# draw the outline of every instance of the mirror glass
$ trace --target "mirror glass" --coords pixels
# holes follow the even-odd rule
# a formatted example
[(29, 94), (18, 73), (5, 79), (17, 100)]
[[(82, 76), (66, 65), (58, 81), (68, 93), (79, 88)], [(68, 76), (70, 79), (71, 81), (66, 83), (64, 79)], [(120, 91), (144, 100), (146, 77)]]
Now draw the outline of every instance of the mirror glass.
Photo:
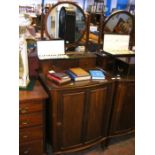
[(86, 19), (83, 11), (79, 6), (74, 3), (68, 2), (59, 2), (51, 8), (50, 7), (49, 11), (46, 16), (45, 21), (45, 32), (48, 38), (51, 39), (64, 39), (66, 44), (67, 45), (77, 43), (83, 36), (86, 30)]
[(108, 18), (105, 22), (104, 29), (104, 33), (110, 33), (125, 34), (130, 34), (132, 32), (133, 26), (133, 20), (132, 16), (128, 13), (122, 12), (118, 12), (114, 13), (108, 17)]
[[(129, 51), (127, 50), (129, 49), (131, 50), (134, 45), (134, 16), (127, 11), (122, 10), (118, 10), (118, 11), (113, 12), (110, 16), (106, 18), (104, 23), (103, 26), (103, 35), (102, 39), (103, 46), (102, 46), (104, 51), (108, 51), (113, 50), (114, 52), (118, 50), (119, 49), (123, 49), (123, 51)], [(130, 51), (129, 53), (127, 52), (129, 55)], [(122, 55), (122, 52), (121, 53)]]

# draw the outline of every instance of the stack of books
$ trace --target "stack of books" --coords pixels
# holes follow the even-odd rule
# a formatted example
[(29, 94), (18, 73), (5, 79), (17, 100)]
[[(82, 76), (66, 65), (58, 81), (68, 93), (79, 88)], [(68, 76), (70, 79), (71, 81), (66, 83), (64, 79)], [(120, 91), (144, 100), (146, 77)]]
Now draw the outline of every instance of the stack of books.
[(91, 77), (89, 73), (83, 69), (79, 67), (74, 67), (76, 68), (71, 68), (65, 72), (71, 77), (69, 78), (73, 79), (75, 81), (79, 81), (92, 79), (91, 78)]
[(71, 81), (71, 79), (66, 73), (62, 72), (57, 72), (53, 73), (49, 73), (47, 74), (47, 78), (58, 84), (65, 84)]
[(89, 70), (90, 76), (91, 74), (91, 79), (94, 80), (100, 80), (105, 79), (105, 75), (104, 74), (101, 70)]

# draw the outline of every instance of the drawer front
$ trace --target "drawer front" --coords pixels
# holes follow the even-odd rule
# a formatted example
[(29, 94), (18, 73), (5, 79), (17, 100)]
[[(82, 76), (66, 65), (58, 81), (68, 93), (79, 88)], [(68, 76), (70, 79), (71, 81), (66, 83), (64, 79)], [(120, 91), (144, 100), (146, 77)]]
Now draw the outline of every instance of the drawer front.
[(19, 125), (20, 129), (22, 127), (28, 127), (38, 125), (42, 125), (43, 123), (43, 116), (42, 112), (38, 112), (36, 113), (28, 114), (20, 115), (19, 121)]
[(32, 101), (30, 102), (20, 103), (19, 108), (19, 112), (20, 114), (24, 114), (33, 112), (42, 111), (43, 109), (43, 103), (40, 101), (41, 102), (37, 101)]
[(29, 143), (21, 145), (20, 144), (19, 151), (19, 155), (42, 155), (43, 153), (43, 141), (36, 141), (34, 142)]
[(34, 140), (43, 139), (43, 127), (41, 126), (37, 127), (33, 127), (24, 129), (20, 129), (19, 138), (19, 140), (20, 144), (26, 142), (33, 141)]

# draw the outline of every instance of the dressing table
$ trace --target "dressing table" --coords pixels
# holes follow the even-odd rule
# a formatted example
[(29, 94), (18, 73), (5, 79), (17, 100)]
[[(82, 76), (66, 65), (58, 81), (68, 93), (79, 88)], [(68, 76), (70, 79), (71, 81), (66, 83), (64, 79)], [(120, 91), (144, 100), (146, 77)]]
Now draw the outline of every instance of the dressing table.
[[(60, 2), (51, 7), (49, 9), (45, 17), (45, 32), (47, 40), (60, 39), (59, 32), (59, 13), (62, 7), (69, 7), (78, 17), (75, 18), (76, 32), (74, 37), (75, 43), (65, 38), (66, 37), (60, 38), (65, 40), (65, 44), (66, 54), (70, 57), (66, 58), (56, 58), (44, 60), (38, 60), (39, 64), (39, 79), (49, 97), (46, 104), (46, 121), (42, 121), (47, 124), (45, 129), (46, 137), (46, 144), (47, 150), (51, 152), (55, 155), (58, 155), (68, 153), (72, 153), (89, 148), (97, 144), (101, 144), (103, 148), (107, 145), (109, 141), (115, 137), (134, 133), (134, 94), (135, 96), (134, 87), (135, 83), (134, 76), (134, 71), (128, 70), (128, 63), (132, 63), (126, 59), (123, 59), (119, 57), (112, 57), (106, 54), (106, 52), (88, 52), (87, 49), (89, 26), (89, 19), (85, 17), (83, 10), (76, 4), (72, 2)], [(97, 68), (104, 69), (106, 72), (106, 80), (90, 80), (75, 82), (71, 81), (70, 83), (63, 85), (57, 85), (48, 79), (47, 78), (47, 74), (49, 70), (54, 70), (58, 72), (64, 71), (72, 67), (80, 67), (86, 70)], [(82, 46), (84, 45), (86, 50), (81, 52), (75, 50), (78, 45)], [(86, 37), (86, 41), (84, 44), (83, 40), (84, 34)], [(20, 145), (24, 146), (28, 143), (25, 142)], [(125, 66), (124, 63), (126, 63), (127, 67), (123, 68)], [(41, 139), (39, 137), (39, 143)]]
[[(107, 137), (108, 127), (109, 122), (112, 103), (113, 85), (113, 81), (107, 76), (105, 80), (90, 80), (74, 82), (74, 81), (64, 85), (57, 85), (51, 81), (47, 78), (47, 74), (49, 70), (55, 70), (56, 72), (60, 72), (68, 69), (72, 67), (80, 67), (86, 70), (92, 69), (96, 68), (96, 55), (86, 50), (82, 52), (76, 51), (69, 51), (68, 49), (76, 48), (79, 45), (83, 45), (88, 46), (83, 42), (81, 41), (84, 35), (88, 37), (87, 33), (86, 28), (89, 29), (86, 17), (82, 9), (73, 2), (60, 2), (55, 5), (50, 9), (45, 18), (45, 32), (49, 39), (56, 39), (58, 31), (56, 26), (58, 22), (56, 18), (61, 7), (70, 7), (76, 14), (76, 27), (77, 33), (75, 37), (75, 42), (69, 42), (69, 40), (65, 40), (66, 54), (70, 57), (63, 59), (64, 58), (58, 59), (39, 60), (40, 72), (39, 77), (41, 82), (49, 96), (49, 101), (47, 104), (47, 130), (47, 143), (49, 150), (53, 152), (54, 155), (76, 152), (93, 146), (97, 144), (101, 144), (104, 148)], [(55, 24), (51, 27), (46, 23), (49, 23), (49, 19)], [(54, 17), (53, 13), (56, 15)]]

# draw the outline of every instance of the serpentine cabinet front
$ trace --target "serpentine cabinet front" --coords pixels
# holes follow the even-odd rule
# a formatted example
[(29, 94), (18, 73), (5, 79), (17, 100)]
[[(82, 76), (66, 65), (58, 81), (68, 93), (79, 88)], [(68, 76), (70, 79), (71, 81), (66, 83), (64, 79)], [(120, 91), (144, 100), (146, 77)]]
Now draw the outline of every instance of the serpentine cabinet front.
[(108, 81), (107, 82), (90, 82), (90, 84), (79, 86), (81, 85), (75, 84), (71, 87), (61, 87), (54, 89), (49, 90), (50, 96), (50, 101), (48, 107), (49, 111), (48, 112), (48, 131), (50, 139), (49, 140), (53, 148), (53, 152), (56, 154), (59, 154), (67, 152), (72, 152), (84, 149), (94, 145), (105, 141), (107, 134), (107, 129), (109, 121), (109, 118), (112, 100), (112, 83)]

